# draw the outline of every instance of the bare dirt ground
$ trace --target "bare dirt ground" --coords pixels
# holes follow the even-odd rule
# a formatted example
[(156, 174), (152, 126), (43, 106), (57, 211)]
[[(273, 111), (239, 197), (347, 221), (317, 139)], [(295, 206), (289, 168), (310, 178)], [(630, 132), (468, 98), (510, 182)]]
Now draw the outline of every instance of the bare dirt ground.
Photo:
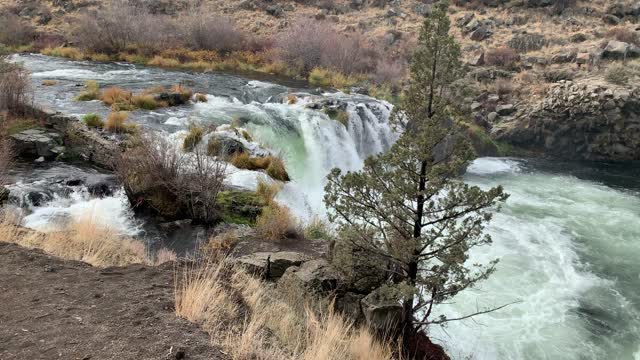
[(219, 350), (209, 345), (209, 336), (195, 325), (175, 316), (173, 304), (173, 267), (169, 265), (154, 268), (140, 265), (135, 265), (122, 268), (95, 268), (82, 262), (67, 261), (47, 255), (41, 251), (25, 249), (19, 246), (0, 242), (0, 360), (19, 359), (188, 359), (222, 359), (227, 358)]

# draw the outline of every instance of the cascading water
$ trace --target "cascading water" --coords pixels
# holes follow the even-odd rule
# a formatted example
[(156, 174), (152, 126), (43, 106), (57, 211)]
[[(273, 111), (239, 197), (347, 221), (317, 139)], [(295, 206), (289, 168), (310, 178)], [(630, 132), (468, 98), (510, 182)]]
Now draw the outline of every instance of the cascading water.
[[(454, 359), (640, 359), (640, 220), (640, 167), (631, 165), (614, 175), (611, 169), (578, 164), (580, 171), (569, 172), (567, 163), (551, 169), (547, 164), (515, 159), (477, 159), (468, 170), (465, 180), (483, 188), (503, 184), (511, 197), (487, 229), (495, 244), (473, 251), (471, 261), (480, 262), (500, 258), (496, 273), (478, 287), (460, 294), (452, 303), (440, 306), (438, 310), (449, 318), (514, 301), (521, 301), (500, 311), (430, 330), (430, 335), (445, 346)], [(310, 91), (218, 74), (198, 74), (124, 65), (75, 62), (39, 56), (18, 56), (34, 73), (37, 99), (63, 112), (74, 114), (107, 111), (99, 102), (79, 103), (71, 99), (78, 91), (75, 84), (89, 78), (99, 79), (104, 84), (139, 89), (156, 85), (183, 82), (208, 95), (208, 102), (153, 112), (136, 112), (131, 116), (146, 128), (164, 133), (178, 142), (191, 120), (218, 125), (239, 121), (259, 143), (283, 156), (293, 181), (285, 185), (278, 198), (303, 218), (322, 213), (323, 178), (333, 166), (348, 170), (358, 170), (367, 156), (388, 149), (395, 138), (388, 125), (390, 105), (366, 97), (341, 94), (314, 94)], [(318, 100), (336, 101), (346, 106), (349, 117), (348, 127), (309, 107)], [(261, 173), (237, 169), (229, 177), (229, 182), (242, 187), (254, 188)], [(290, 92), (297, 94), (299, 102), (290, 105), (277, 100)], [(60, 84), (44, 88), (37, 83), (44, 78), (58, 79)]]

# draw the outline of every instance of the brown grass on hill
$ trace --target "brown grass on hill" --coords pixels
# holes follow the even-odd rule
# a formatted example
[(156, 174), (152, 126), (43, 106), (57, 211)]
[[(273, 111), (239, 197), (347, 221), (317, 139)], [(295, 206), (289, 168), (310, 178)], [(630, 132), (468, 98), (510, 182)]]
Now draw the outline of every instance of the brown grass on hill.
[[(199, 323), (210, 333), (214, 345), (220, 346), (234, 359), (275, 359), (336, 360), (348, 359), (359, 360), (380, 360), (393, 358), (393, 352), (390, 346), (380, 343), (368, 330), (355, 327), (351, 322), (331, 310), (332, 305), (309, 296), (300, 289), (294, 293), (266, 287), (262, 282), (240, 269), (221, 261), (217, 263), (209, 262), (184, 270), (175, 285), (176, 313), (180, 316)], [(241, 303), (244, 307), (241, 312)]]
[(637, 32), (627, 28), (620, 26), (608, 30), (605, 36), (619, 41), (633, 44), (640, 47), (640, 36)]
[(500, 47), (502, 48), (490, 49), (485, 52), (485, 61), (487, 65), (497, 66), (502, 67), (509, 68), (513, 66), (520, 58), (516, 51), (510, 48), (506, 47)]
[(5, 213), (0, 220), (0, 241), (15, 243), (24, 247), (41, 249), (50, 254), (66, 259), (83, 261), (95, 266), (103, 267), (110, 266), (123, 266), (136, 263), (154, 265), (168, 261), (173, 261), (176, 257), (174, 253), (166, 249), (162, 250), (157, 259), (148, 259), (144, 243), (123, 237), (113, 230), (100, 224), (90, 215), (83, 219), (71, 222), (64, 226), (62, 230), (43, 233), (22, 228), (16, 225), (20, 222), (16, 217)]

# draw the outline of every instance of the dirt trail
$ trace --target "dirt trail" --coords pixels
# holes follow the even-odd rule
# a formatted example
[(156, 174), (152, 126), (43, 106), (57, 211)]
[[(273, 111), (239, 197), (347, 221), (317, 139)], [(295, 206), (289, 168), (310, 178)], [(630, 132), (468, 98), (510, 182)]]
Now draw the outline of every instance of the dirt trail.
[(194, 325), (175, 316), (173, 308), (173, 270), (171, 265), (155, 268), (139, 265), (122, 268), (99, 269), (80, 262), (62, 260), (45, 254), (38, 250), (30, 250), (15, 245), (0, 242), (0, 360), (63, 359), (220, 359), (227, 358), (218, 350), (208, 344), (208, 335)]

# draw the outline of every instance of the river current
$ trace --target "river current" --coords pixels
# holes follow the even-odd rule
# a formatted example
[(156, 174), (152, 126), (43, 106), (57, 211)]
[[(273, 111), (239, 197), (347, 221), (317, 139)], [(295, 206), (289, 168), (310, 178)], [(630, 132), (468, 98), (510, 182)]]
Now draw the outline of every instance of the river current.
[[(484, 188), (502, 184), (511, 196), (501, 212), (496, 215), (487, 230), (493, 237), (493, 245), (474, 250), (471, 261), (478, 262), (500, 259), (496, 273), (478, 287), (461, 294), (450, 303), (437, 308), (448, 317), (458, 317), (482, 308), (517, 302), (500, 311), (430, 329), (430, 337), (443, 344), (454, 359), (619, 359), (640, 360), (640, 165), (565, 163), (507, 158), (479, 158), (470, 165), (464, 180)], [(103, 86), (115, 85), (131, 90), (181, 83), (207, 95), (208, 102), (149, 112), (133, 112), (130, 118), (148, 131), (155, 131), (178, 142), (191, 122), (223, 124), (241, 117), (256, 141), (282, 155), (293, 180), (285, 186), (277, 198), (302, 219), (324, 215), (322, 201), (324, 177), (333, 166), (356, 171), (367, 156), (388, 149), (396, 138), (387, 124), (392, 105), (365, 96), (307, 90), (302, 83), (277, 81), (267, 78), (256, 80), (228, 74), (206, 74), (165, 70), (127, 64), (80, 62), (37, 55), (18, 55), (13, 60), (24, 64), (32, 73), (37, 103), (67, 114), (78, 115), (94, 112), (105, 115), (109, 110), (99, 102), (78, 102), (73, 100), (85, 80), (96, 80)], [(132, 216), (121, 191), (97, 200), (79, 188), (71, 194), (59, 195), (39, 206), (30, 206), (24, 225), (44, 230), (56, 216), (79, 216), (89, 211), (97, 211), (95, 217), (127, 234), (135, 235), (141, 227)], [(346, 102), (349, 115), (348, 128), (306, 105), (319, 99)], [(233, 185), (254, 188), (261, 174), (237, 169), (227, 179)], [(22, 179), (11, 191), (17, 191), (30, 181), (38, 181), (38, 176)], [(291, 105), (282, 100), (289, 93), (298, 95), (299, 102)], [(41, 86), (44, 79), (58, 81), (54, 86)]]

